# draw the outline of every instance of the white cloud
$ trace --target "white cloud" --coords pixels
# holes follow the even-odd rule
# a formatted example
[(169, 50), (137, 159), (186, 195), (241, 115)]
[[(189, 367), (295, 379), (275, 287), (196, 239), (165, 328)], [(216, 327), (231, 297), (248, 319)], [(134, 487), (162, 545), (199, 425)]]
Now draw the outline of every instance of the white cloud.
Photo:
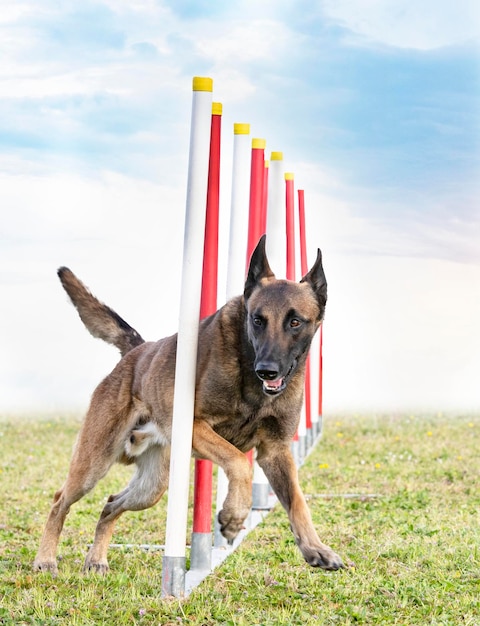
[(386, 257), (341, 258), (336, 254), (328, 259), (329, 275), (329, 300), (324, 332), (325, 350), (325, 409), (329, 411), (345, 409), (355, 410), (388, 408), (392, 410), (478, 410), (480, 406), (480, 391), (478, 385), (478, 373), (480, 369), (480, 334), (477, 321), (480, 314), (480, 267), (435, 260)]
[[(246, 21), (240, 20), (229, 23), (225, 32), (219, 35), (218, 25), (208, 28), (203, 37), (197, 34), (195, 38), (196, 47), (199, 53), (209, 57), (214, 61), (231, 63), (232, 61), (241, 66), (259, 60), (269, 60), (294, 44), (298, 39), (286, 25), (272, 20), (252, 20)], [(241, 56), (238, 51), (242, 50)]]
[(387, 3), (383, 0), (324, 0), (322, 5), (327, 16), (353, 32), (368, 40), (401, 48), (413, 48), (425, 50), (468, 42), (480, 36), (480, 6), (476, 0), (421, 0), (391, 0)]

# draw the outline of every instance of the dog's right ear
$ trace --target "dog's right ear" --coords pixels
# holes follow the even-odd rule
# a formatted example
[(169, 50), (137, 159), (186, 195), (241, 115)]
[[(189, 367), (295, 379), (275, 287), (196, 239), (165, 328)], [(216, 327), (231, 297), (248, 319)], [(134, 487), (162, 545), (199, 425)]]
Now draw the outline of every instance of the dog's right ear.
[(251, 257), (248, 273), (245, 284), (244, 291), (245, 301), (249, 298), (253, 291), (260, 281), (261, 279), (275, 277), (269, 265), (266, 254), (266, 235), (263, 235), (260, 239)]

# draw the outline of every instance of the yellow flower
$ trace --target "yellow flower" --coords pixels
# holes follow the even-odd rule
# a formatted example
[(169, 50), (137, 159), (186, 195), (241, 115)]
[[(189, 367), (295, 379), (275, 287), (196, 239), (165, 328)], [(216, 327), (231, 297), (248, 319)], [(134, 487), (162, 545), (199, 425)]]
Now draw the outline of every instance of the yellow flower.
[(381, 464), (377, 462), (376, 464), (375, 462), (375, 468), (377, 469), (381, 468)]
[(321, 463), (323, 464), (319, 464), (318, 467), (320, 469), (327, 469), (329, 468), (329, 464), (327, 463)]
[(431, 431), (428, 431), (427, 434), (427, 436), (431, 437), (433, 434)]

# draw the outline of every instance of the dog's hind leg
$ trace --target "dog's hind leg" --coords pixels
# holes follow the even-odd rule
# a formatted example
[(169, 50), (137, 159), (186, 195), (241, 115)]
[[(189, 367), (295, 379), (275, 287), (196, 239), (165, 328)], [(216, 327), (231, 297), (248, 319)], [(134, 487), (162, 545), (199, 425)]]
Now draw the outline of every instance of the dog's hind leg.
[(328, 570), (336, 570), (344, 567), (341, 558), (330, 548), (321, 542), (313, 525), (310, 512), (306, 503), (305, 498), (298, 482), (297, 471), (293, 457), (291, 453), (289, 444), (284, 444), (278, 443), (265, 443), (257, 447), (257, 461), (264, 471), (275, 493), (288, 514), (293, 534), (296, 542), (305, 559), (310, 565)]
[(156, 504), (165, 491), (168, 485), (169, 463), (169, 447), (155, 445), (148, 449), (136, 459), (137, 469), (128, 486), (120, 493), (110, 496), (102, 512), (97, 524), (94, 541), (86, 557), (83, 571), (95, 571), (99, 573), (105, 573), (109, 570), (107, 555), (109, 545), (114, 529), (116, 521), (123, 512), (144, 510)]
[(58, 572), (56, 554), (61, 532), (67, 515), (72, 505), (79, 500), (93, 488), (100, 479), (106, 475), (114, 460), (105, 455), (101, 463), (93, 464), (88, 454), (88, 449), (81, 443), (82, 432), (74, 452), (66, 481), (62, 488), (56, 492), (39, 547), (33, 566), (35, 571), (46, 571), (55, 576)]

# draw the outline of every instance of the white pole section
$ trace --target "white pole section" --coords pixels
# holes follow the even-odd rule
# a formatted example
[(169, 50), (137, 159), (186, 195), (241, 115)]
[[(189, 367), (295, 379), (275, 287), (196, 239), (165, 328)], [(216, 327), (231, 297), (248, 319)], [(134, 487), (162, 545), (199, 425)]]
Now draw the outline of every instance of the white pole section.
[(195, 77), (193, 83), (192, 111), (187, 189), (182, 276), (176, 365), (171, 447), (171, 453), (167, 513), (165, 552), (162, 574), (162, 595), (182, 597), (185, 590), (186, 543), (190, 466), (194, 411), (196, 368), (201, 291), (210, 141), (213, 81), (209, 78)]
[(231, 204), (228, 264), (226, 292), (227, 300), (243, 293), (245, 278), (245, 252), (247, 248), (249, 204), (251, 143), (250, 138), (250, 124), (234, 123), (234, 130)]
[(286, 278), (286, 242), (285, 225), (286, 219), (284, 170), (283, 153), (278, 151), (271, 152), (269, 171), (267, 213), (266, 241), (267, 253), (270, 266), (277, 278), (282, 279)]
[[(247, 245), (250, 178), (250, 125), (245, 123), (234, 123), (234, 132), (230, 223), (229, 246), (226, 291), (227, 300), (242, 293), (244, 288), (245, 276), (245, 252)], [(227, 546), (227, 541), (220, 532), (220, 526), (218, 522), (218, 514), (221, 510), (228, 491), (228, 480), (222, 468), (218, 466), (217, 481), (216, 510), (214, 529), (214, 544), (217, 548)]]

